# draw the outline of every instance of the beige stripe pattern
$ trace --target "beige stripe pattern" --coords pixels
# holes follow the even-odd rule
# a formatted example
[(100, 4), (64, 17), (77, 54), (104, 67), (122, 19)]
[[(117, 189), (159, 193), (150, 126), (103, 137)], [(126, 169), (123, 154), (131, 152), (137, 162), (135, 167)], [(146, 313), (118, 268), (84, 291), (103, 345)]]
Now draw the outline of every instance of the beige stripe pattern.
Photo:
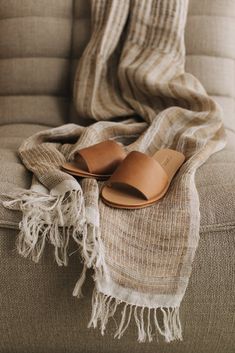
[[(92, 300), (92, 313), (89, 326), (99, 327), (103, 335), (109, 318), (117, 314), (119, 322), (115, 336), (120, 338), (128, 328), (130, 320), (135, 320), (139, 342), (151, 341), (157, 332), (167, 342), (183, 338), (179, 315), (179, 307), (186, 290), (190, 275), (194, 256), (198, 245), (200, 220), (199, 201), (194, 179), (196, 170), (213, 154), (225, 146), (225, 135), (222, 123), (222, 111), (219, 105), (208, 95), (199, 81), (192, 75), (185, 72), (185, 56), (184, 31), (187, 18), (188, 0), (91, 0), (92, 36), (78, 64), (74, 85), (74, 102), (81, 117), (93, 119), (94, 123), (87, 127), (70, 124), (36, 134), (25, 141), (19, 149), (19, 154), (24, 164), (35, 176), (34, 183), (42, 184), (48, 192), (36, 192), (34, 187), (27, 191), (11, 195), (11, 200), (5, 203), (6, 207), (19, 208), (24, 212), (17, 243), (20, 254), (31, 257), (36, 263), (40, 258), (47, 240), (55, 246), (55, 257), (59, 265), (67, 265), (67, 248), (71, 238), (79, 244), (84, 262), (84, 270), (74, 289), (74, 295), (80, 297), (87, 267), (92, 267), (95, 272), (95, 287)], [(173, 180), (167, 194), (153, 206), (138, 210), (118, 210), (104, 205), (99, 199), (100, 183), (92, 179), (85, 179), (80, 182), (60, 170), (60, 165), (67, 160), (72, 160), (75, 152), (81, 148), (108, 139), (114, 139), (124, 144), (127, 152), (137, 150), (151, 155), (161, 148), (172, 148), (185, 154), (186, 161)]]

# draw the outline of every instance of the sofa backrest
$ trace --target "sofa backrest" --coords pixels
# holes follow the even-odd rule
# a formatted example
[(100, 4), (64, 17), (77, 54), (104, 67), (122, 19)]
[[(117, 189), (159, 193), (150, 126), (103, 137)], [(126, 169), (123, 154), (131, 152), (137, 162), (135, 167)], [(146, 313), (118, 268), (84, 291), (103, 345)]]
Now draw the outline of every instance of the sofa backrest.
[[(82, 28), (88, 27), (85, 22), (86, 12), (88, 7), (84, 6), (84, 0), (77, 1), (69, 0), (0, 0), (0, 124), (17, 123), (35, 123), (55, 126), (66, 122), (69, 116), (71, 91), (70, 90), (71, 57), (72, 49), (73, 27), (77, 27), (79, 41), (77, 48), (76, 57), (82, 50), (82, 43), (87, 37), (86, 32)], [(76, 21), (72, 21), (76, 12)], [(81, 32), (81, 41), (79, 36)]]
[[(15, 123), (35, 123), (56, 126), (69, 121), (77, 122), (81, 120), (73, 108), (72, 99), (73, 80), (77, 62), (90, 36), (90, 5), (88, 0), (0, 0), (0, 124)], [(185, 37), (187, 54), (186, 69), (200, 79), (209, 94), (213, 96), (224, 108), (224, 117), (226, 126), (235, 129), (235, 44), (233, 37), (235, 30), (235, 0), (190, 0), (189, 11)]]
[(224, 111), (224, 122), (226, 127), (235, 130), (235, 42), (234, 38), (235, 28), (235, 0), (190, 0), (189, 7), (189, 14), (186, 27), (185, 40), (187, 53), (186, 64), (186, 71), (190, 72), (198, 78), (204, 86), (209, 94), (221, 105)]

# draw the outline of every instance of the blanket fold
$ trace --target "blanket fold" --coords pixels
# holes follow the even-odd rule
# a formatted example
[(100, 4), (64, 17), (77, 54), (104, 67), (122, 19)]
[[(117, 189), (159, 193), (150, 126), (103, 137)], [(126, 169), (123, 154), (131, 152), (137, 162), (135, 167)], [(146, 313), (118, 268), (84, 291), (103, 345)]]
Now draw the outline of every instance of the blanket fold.
[[(183, 339), (179, 313), (179, 309), (187, 287), (199, 238), (200, 215), (198, 194), (194, 179), (196, 171), (212, 154), (224, 148), (226, 139), (222, 121), (223, 110), (207, 93), (199, 81), (192, 75), (185, 72), (185, 55), (184, 32), (187, 18), (188, 0), (91, 0), (92, 36), (78, 63), (74, 84), (74, 102), (79, 115), (85, 118), (93, 119), (94, 123), (87, 127), (70, 124), (37, 133), (26, 140), (19, 148), (19, 155), (26, 168), (34, 174), (32, 188), (23, 192), (16, 191), (9, 195), (9, 200), (4, 203), (5, 207), (21, 210), (23, 215), (17, 245), (19, 252), (37, 262), (40, 258), (47, 240), (54, 246), (57, 265), (67, 265), (69, 241), (73, 239), (80, 249), (84, 265), (83, 271), (73, 291), (73, 296), (82, 296), (82, 285), (85, 280), (87, 268), (93, 268), (95, 285), (92, 300), (92, 312), (89, 327), (99, 327), (103, 335), (110, 317), (115, 316), (117, 324), (115, 337), (120, 338), (129, 327), (130, 322), (136, 322), (138, 342), (150, 341), (157, 335), (163, 336), (166, 342)], [(114, 209), (103, 204), (98, 195), (102, 183), (92, 179), (77, 180), (59, 169), (63, 163), (72, 159), (79, 149), (107, 139), (113, 139), (123, 144), (127, 152), (135, 150), (151, 155), (161, 148), (170, 148), (183, 152), (187, 159), (174, 178), (166, 195), (153, 206), (137, 210)]]

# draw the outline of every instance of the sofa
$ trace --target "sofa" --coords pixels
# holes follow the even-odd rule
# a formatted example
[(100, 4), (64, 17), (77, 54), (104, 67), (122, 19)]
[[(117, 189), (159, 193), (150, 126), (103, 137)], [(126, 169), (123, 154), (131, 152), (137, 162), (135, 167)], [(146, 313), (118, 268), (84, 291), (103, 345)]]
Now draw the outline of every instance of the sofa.
[[(191, 0), (185, 33), (186, 53), (186, 71), (190, 72), (200, 80), (209, 94), (222, 106), (224, 113), (224, 122), (227, 133), (227, 145), (225, 149), (215, 154), (197, 171), (196, 180), (200, 201), (201, 222), (199, 247), (196, 252), (190, 281), (180, 311), (184, 340), (166, 343), (162, 340), (139, 344), (136, 339), (136, 328), (133, 322), (121, 340), (114, 339), (115, 321), (111, 320), (104, 336), (97, 330), (87, 328), (91, 310), (91, 295), (94, 284), (91, 270), (84, 287), (84, 297), (78, 300), (71, 295), (82, 268), (81, 259), (71, 243), (68, 267), (58, 267), (54, 259), (52, 246), (48, 245), (42, 259), (37, 264), (18, 255), (15, 244), (22, 213), (5, 209), (0, 201), (0, 353), (157, 353), (235, 353), (235, 345), (235, 170), (235, 0)], [(0, 189), (0, 200), (5, 201), (4, 193), (15, 188), (29, 189), (32, 176), (24, 167), (17, 154), (17, 149), (23, 140), (38, 131), (70, 122), (86, 125), (92, 123), (77, 115), (72, 102), (73, 82), (76, 66), (90, 36), (90, 15), (89, 0), (0, 0)]]

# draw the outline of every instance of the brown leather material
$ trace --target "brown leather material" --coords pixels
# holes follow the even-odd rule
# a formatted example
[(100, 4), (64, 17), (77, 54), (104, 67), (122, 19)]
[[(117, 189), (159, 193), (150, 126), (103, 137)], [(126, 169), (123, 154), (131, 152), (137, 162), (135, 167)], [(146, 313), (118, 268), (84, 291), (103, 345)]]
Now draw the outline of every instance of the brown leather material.
[(126, 156), (126, 153), (122, 145), (112, 140), (107, 140), (88, 147), (84, 148), (75, 153), (74, 161), (69, 163), (62, 164), (62, 169), (71, 174), (77, 176), (101, 178), (99, 179), (107, 178), (111, 175)]
[(168, 184), (168, 177), (166, 173), (160, 164), (154, 159), (143, 153), (137, 151), (133, 151), (127, 156), (108, 181), (107, 185), (117, 187), (125, 185), (131, 188), (133, 188), (141, 194), (144, 199), (148, 200), (160, 193), (164, 187)]
[(163, 149), (158, 151), (151, 157), (139, 152), (131, 152), (124, 160), (101, 190), (101, 196), (103, 201), (108, 205), (115, 208), (136, 209), (146, 207), (151, 205), (164, 196), (168, 189), (172, 179), (185, 160), (185, 156), (180, 152), (170, 149)]
[(102, 142), (88, 147), (80, 150), (75, 154), (75, 161), (77, 161), (78, 157), (82, 157), (85, 162), (87, 166), (87, 171), (93, 174), (112, 174), (117, 167), (120, 163), (124, 159), (126, 155), (122, 146), (116, 142), (111, 140), (107, 140)]

